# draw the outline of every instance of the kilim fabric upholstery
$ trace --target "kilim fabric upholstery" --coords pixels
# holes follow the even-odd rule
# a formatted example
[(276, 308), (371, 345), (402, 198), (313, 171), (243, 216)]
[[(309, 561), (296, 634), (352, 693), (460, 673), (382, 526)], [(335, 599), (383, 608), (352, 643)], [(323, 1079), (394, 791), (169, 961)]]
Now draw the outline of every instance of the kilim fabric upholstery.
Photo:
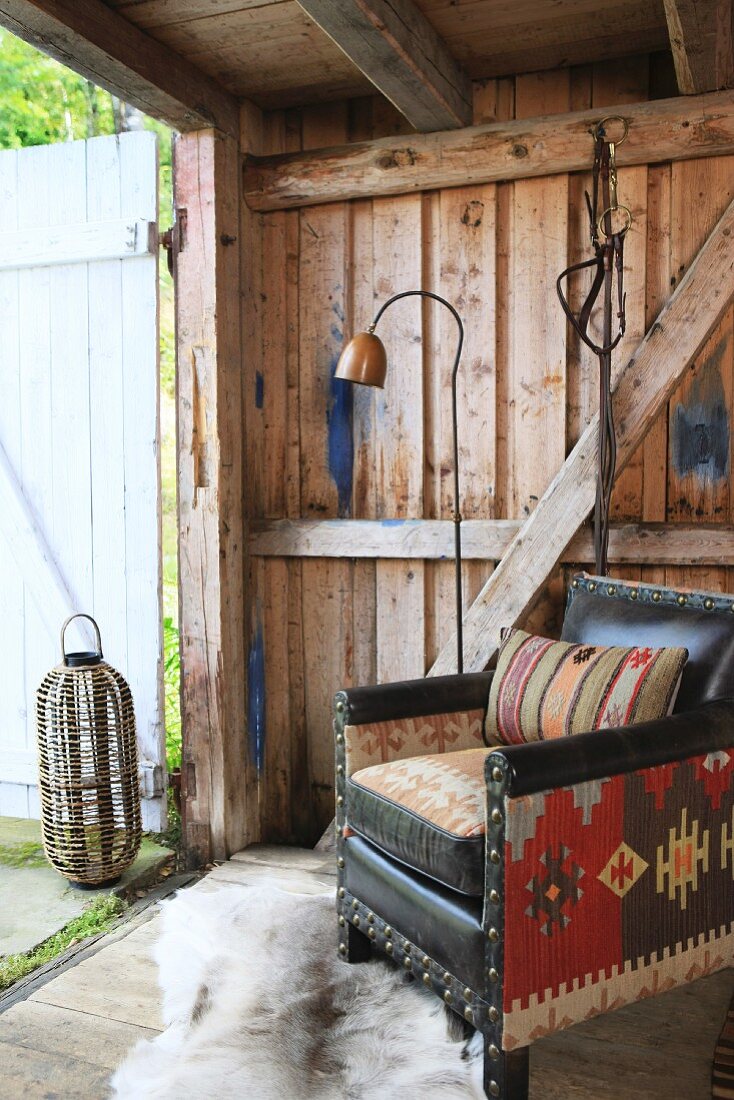
[(633, 724), (668, 715), (677, 694), (682, 672), (688, 653), (685, 648), (611, 647), (556, 641), (512, 629), (503, 639), (490, 692), (486, 722), (487, 742), (500, 741), (509, 744), (565, 736), (587, 731)]
[(435, 753), (451, 752), (484, 746), (483, 727), (485, 709), (484, 705), (471, 711), (392, 719), (351, 726), (346, 730), (347, 746), (347, 775), (371, 765)]
[[(348, 690), (337, 695), (335, 715), (339, 950), (349, 961), (359, 961), (375, 950), (392, 958), (483, 1033), (485, 1044), (485, 1091), (489, 1097), (525, 1100), (528, 1087), (527, 1050), (535, 1040), (585, 1019), (734, 964), (734, 598), (581, 576), (573, 580), (562, 640), (583, 646), (676, 647), (690, 651), (673, 713), (655, 721), (533, 742), (493, 746), (485, 755), (484, 863), (481, 896), (465, 894), (429, 876), (424, 852), (406, 842), (399, 855), (369, 837), (366, 819), (362, 835), (346, 824), (352, 815), (359, 821), (358, 779), (347, 775), (388, 759), (407, 760), (412, 754), (385, 741), (355, 768), (365, 730), (394, 723), (402, 730), (428, 716), (430, 728), (472, 729), (492, 682), (492, 672)], [(415, 752), (433, 759), (426, 771), (434, 775), (440, 751), (470, 749), (461, 736)], [(416, 786), (421, 764), (413, 761), (404, 769)], [(423, 735), (410, 732), (411, 745)]]
[(489, 748), (474, 748), (395, 761), (370, 767), (354, 773), (348, 781), (347, 798), (349, 807), (348, 826), (389, 854), (463, 894), (482, 896), (484, 884), (484, 851), (486, 798), (484, 767)]

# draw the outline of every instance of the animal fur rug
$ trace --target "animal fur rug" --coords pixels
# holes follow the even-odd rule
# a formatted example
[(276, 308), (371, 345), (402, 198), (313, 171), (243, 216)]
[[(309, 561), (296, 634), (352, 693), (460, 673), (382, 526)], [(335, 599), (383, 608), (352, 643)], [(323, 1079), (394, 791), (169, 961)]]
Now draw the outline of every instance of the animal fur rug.
[(162, 933), (155, 949), (163, 995), (164, 1032), (151, 1041), (141, 1040), (112, 1078), (113, 1096), (120, 1100), (225, 1100), (244, 1097), (263, 1100), (478, 1100), (483, 1097), (480, 1036), (467, 1042), (455, 1016), (452, 1021), (441, 1002), (385, 960), (349, 966), (337, 957), (334, 896), (293, 894), (270, 885), (250, 888), (230, 887), (212, 893), (182, 892), (162, 907)]

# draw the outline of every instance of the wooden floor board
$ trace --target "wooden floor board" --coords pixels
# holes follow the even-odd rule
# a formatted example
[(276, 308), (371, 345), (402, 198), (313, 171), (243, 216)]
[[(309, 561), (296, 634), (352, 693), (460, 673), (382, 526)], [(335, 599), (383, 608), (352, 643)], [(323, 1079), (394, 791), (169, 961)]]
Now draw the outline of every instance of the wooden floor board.
[[(110, 1072), (139, 1038), (153, 1036), (162, 1026), (156, 973), (150, 950), (158, 932), (159, 920), (154, 918), (67, 969), (0, 1015), (0, 1100), (50, 1100), (97, 1100), (106, 1094)], [(713, 1049), (728, 1008), (734, 982), (734, 971), (727, 970), (675, 991), (598, 1018), (534, 1044), (530, 1052), (531, 1076), (530, 1100), (667, 1100), (674, 1095), (690, 1100), (708, 1100)], [(333, 857), (308, 850), (255, 846), (220, 865), (189, 889), (210, 893), (238, 886), (258, 886), (269, 880), (287, 890), (317, 892), (333, 889)]]

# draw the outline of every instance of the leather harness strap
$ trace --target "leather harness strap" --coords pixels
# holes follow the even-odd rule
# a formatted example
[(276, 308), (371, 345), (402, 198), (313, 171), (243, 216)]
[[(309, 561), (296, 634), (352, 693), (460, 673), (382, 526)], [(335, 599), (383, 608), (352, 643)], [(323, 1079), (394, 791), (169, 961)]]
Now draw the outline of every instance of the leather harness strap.
[[(594, 129), (594, 155), (592, 197), (585, 193), (590, 222), (590, 233), (594, 254), (593, 258), (571, 265), (559, 275), (556, 286), (560, 302), (567, 318), (581, 339), (598, 356), (600, 369), (599, 438), (597, 482), (594, 525), (595, 567), (598, 575), (608, 574), (608, 546), (611, 498), (616, 468), (616, 448), (611, 395), (611, 354), (623, 336), (625, 329), (625, 297), (623, 285), (623, 261), (624, 239), (632, 221), (630, 210), (617, 202), (616, 148), (627, 136), (627, 120), (614, 116), (602, 120)], [(569, 276), (588, 268), (594, 268), (592, 284), (577, 316), (573, 312), (563, 291), (562, 284)], [(595, 343), (587, 333), (591, 315), (603, 288), (602, 344)], [(622, 137), (615, 143), (608, 138), (605, 123), (620, 122), (623, 127)], [(613, 287), (616, 271), (618, 332), (612, 337)], [(615, 230), (613, 217), (624, 212), (624, 223)], [(600, 192), (602, 209), (599, 211)]]

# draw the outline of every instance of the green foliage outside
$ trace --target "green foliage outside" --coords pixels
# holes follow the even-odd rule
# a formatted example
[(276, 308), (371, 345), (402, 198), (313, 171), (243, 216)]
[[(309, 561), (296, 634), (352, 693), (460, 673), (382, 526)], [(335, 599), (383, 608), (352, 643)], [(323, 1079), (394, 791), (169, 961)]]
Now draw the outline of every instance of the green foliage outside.
[(70, 946), (87, 937), (107, 931), (127, 906), (122, 899), (114, 895), (105, 895), (97, 898), (77, 917), (72, 920), (59, 931), (29, 952), (0, 957), (0, 991), (4, 990), (30, 973), (62, 953)]
[[(172, 132), (167, 126), (128, 107), (107, 92), (0, 28), (0, 150), (89, 138), (141, 127), (155, 132), (158, 138), (160, 229), (167, 229), (172, 221)], [(160, 337), (161, 445), (163, 534), (164, 657), (168, 768), (180, 767), (181, 727), (178, 697), (179, 664), (178, 655), (178, 634), (175, 412), (175, 342), (172, 281), (164, 259), (160, 266)]]

